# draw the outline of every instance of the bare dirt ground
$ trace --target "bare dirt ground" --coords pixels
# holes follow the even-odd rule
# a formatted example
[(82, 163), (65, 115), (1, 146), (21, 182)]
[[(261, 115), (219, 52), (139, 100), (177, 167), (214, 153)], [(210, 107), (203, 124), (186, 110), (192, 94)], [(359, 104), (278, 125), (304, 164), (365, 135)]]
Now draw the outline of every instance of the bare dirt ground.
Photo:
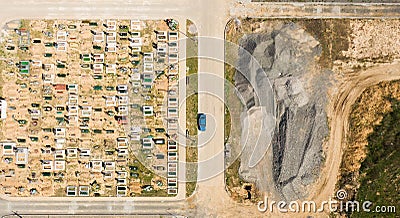
[(364, 90), (369, 87), (377, 84), (382, 81), (388, 81), (400, 79), (400, 63), (396, 62), (392, 64), (386, 64), (369, 69), (361, 72), (356, 75), (352, 75), (345, 79), (342, 84), (338, 86), (339, 92), (330, 98), (331, 103), (328, 109), (328, 115), (330, 119), (330, 137), (328, 142), (325, 146), (326, 156), (326, 165), (321, 174), (321, 179), (316, 184), (311, 198), (319, 202), (328, 199), (334, 192), (335, 186), (337, 181), (339, 168), (342, 159), (343, 149), (343, 140), (348, 133), (349, 121), (348, 119), (354, 103)]
[[(327, 199), (334, 194), (335, 188), (340, 177), (340, 173), (339, 169), (342, 162), (343, 152), (347, 145), (349, 129), (349, 119), (356, 101), (365, 90), (383, 81), (390, 81), (400, 79), (399, 60), (400, 49), (398, 45), (400, 41), (398, 34), (400, 30), (399, 25), (399, 20), (378, 20), (354, 20), (350, 21), (351, 31), (348, 50), (342, 52), (345, 57), (345, 61), (337, 61), (334, 63), (333, 70), (336, 74), (336, 85), (331, 91), (329, 101), (330, 102), (327, 112), (330, 124), (330, 136), (328, 141), (324, 147), (326, 158), (325, 164), (319, 180), (315, 185), (313, 191), (310, 197), (318, 201), (322, 201)], [(359, 168), (361, 157), (352, 157), (357, 160), (354, 167)], [(368, 113), (376, 113), (377, 108), (371, 108)], [(375, 94), (369, 97), (374, 98)], [(366, 155), (364, 154), (353, 154), (356, 155)]]
[[(328, 105), (326, 109), (330, 131), (329, 136), (323, 146), (325, 162), (321, 170), (319, 179), (307, 188), (311, 192), (307, 199), (314, 200), (318, 203), (327, 200), (335, 195), (335, 190), (340, 174), (340, 167), (343, 156), (343, 152), (347, 145), (346, 140), (348, 136), (349, 128), (349, 118), (353, 110), (353, 106), (362, 93), (369, 87), (373, 86), (383, 81), (399, 80), (400, 76), (400, 65), (399, 58), (400, 50), (398, 34), (400, 30), (399, 20), (364, 19), (355, 19), (353, 20), (348, 20), (351, 32), (348, 36), (348, 45), (346, 50), (339, 50), (340, 59), (332, 59), (331, 68), (333, 72), (333, 84), (328, 93)], [(313, 214), (313, 216), (320, 217), (325, 217), (329, 214)], [(254, 215), (260, 214), (254, 209)], [(336, 52), (331, 46), (330, 51)], [(376, 110), (371, 110), (370, 113), (376, 112)], [(269, 216), (274, 214), (262, 214)], [(300, 217), (305, 217), (303, 213)]]
[[(341, 81), (337, 88), (338, 91), (329, 98), (331, 103), (327, 111), (330, 122), (330, 137), (324, 148), (326, 155), (326, 164), (321, 173), (320, 179), (315, 183), (314, 188), (310, 188), (311, 192), (309, 199), (315, 201), (316, 203), (328, 200), (334, 192), (343, 152), (343, 140), (348, 132), (349, 115), (355, 102), (365, 89), (369, 87), (377, 84), (382, 81), (400, 80), (400, 62), (395, 62), (390, 64), (383, 64), (364, 71), (358, 72), (357, 74), (349, 75)], [(199, 204), (203, 200), (216, 202), (213, 204), (205, 204), (204, 201), (202, 205), (213, 205), (212, 208), (205, 207), (200, 211), (196, 211), (199, 213), (211, 215), (216, 213), (221, 214), (222, 210), (224, 215), (219, 217), (228, 217), (237, 215), (253, 217), (275, 217), (279, 214), (279, 217), (304, 217), (307, 215), (311, 215), (315, 217), (328, 217), (328, 212), (316, 214), (294, 213), (283, 214), (276, 211), (263, 213), (258, 212), (255, 205), (248, 204), (246, 205), (237, 203), (230, 198), (216, 198), (213, 194), (219, 191), (210, 189), (209, 192), (203, 196), (196, 196)]]

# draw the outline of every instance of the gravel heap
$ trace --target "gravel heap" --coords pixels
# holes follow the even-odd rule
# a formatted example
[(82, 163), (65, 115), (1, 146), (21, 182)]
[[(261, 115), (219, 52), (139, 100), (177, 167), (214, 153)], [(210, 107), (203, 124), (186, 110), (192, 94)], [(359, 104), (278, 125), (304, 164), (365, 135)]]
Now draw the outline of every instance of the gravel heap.
[[(270, 28), (264, 32), (245, 35), (240, 41), (240, 45), (258, 61), (259, 65), (253, 63), (242, 49), (238, 53), (239, 57), (235, 82), (240, 94), (245, 100), (247, 108), (242, 115), (242, 125), (243, 129), (242, 136), (242, 144), (256, 135), (261, 131), (260, 140), (255, 143), (247, 143), (241, 155), (241, 165), (239, 171), (241, 177), (257, 184), (260, 191), (272, 193), (287, 200), (294, 200), (306, 197), (308, 192), (306, 187), (317, 179), (323, 159), (322, 145), (328, 133), (327, 119), (325, 110), (327, 102), (327, 90), (329, 86), (329, 71), (317, 70), (315, 61), (321, 52), (319, 42), (297, 25), (292, 23)], [(254, 161), (251, 156), (256, 154), (268, 154), (253, 168)], [(256, 123), (259, 127), (251, 127), (252, 123)], [(267, 153), (268, 145), (273, 146)], [(272, 86), (272, 93), (267, 89)], [(261, 146), (256, 143), (267, 143)], [(270, 119), (272, 114), (276, 119)], [(264, 115), (260, 119), (260, 113)]]

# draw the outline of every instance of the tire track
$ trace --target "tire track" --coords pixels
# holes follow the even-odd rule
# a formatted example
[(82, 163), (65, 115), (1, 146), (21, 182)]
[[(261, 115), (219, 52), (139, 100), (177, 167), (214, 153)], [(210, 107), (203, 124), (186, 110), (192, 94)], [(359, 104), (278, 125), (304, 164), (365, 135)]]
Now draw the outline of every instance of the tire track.
[(321, 174), (320, 178), (315, 185), (310, 197), (317, 202), (321, 202), (329, 199), (334, 193), (339, 174), (339, 169), (342, 159), (344, 143), (343, 143), (347, 136), (349, 127), (349, 117), (355, 102), (367, 87), (373, 86), (383, 81), (388, 81), (400, 79), (400, 63), (394, 62), (395, 63), (380, 65), (360, 72), (349, 77), (344, 77), (338, 87), (336, 94), (331, 97), (327, 112), (330, 123), (330, 136), (324, 148), (326, 156), (326, 161)]

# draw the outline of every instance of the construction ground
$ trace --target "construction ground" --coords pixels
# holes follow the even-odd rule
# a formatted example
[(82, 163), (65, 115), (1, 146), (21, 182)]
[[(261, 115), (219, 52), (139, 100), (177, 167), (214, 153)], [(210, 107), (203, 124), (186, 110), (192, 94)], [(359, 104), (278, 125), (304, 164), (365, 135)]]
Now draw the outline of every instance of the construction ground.
[[(225, 148), (229, 154), (226, 158), (227, 170), (225, 174), (228, 192), (238, 202), (256, 202), (266, 195), (274, 199), (292, 200), (313, 198), (323, 193), (327, 196), (331, 194), (329, 190), (345, 189), (349, 194), (349, 199), (366, 200), (356, 196), (359, 185), (364, 177), (359, 170), (368, 156), (367, 137), (381, 120), (384, 112), (390, 111), (390, 102), (397, 90), (398, 81), (376, 85), (382, 81), (397, 79), (398, 75), (390, 72), (397, 68), (399, 55), (398, 20), (368, 19), (323, 19), (319, 20), (301, 19), (253, 19), (232, 20), (227, 26), (226, 37), (230, 42), (236, 43), (252, 54), (259, 63), (274, 88), (277, 111), (277, 125), (274, 130), (276, 135), (272, 139), (272, 147), (256, 167), (249, 167), (248, 163), (254, 147), (245, 146), (239, 139), (253, 140), (257, 139), (258, 128), (253, 128), (248, 136), (238, 125), (228, 125), (231, 131), (225, 137), (229, 146)], [(259, 83), (253, 82), (261, 77), (256, 70), (246, 69), (248, 59), (242, 60), (238, 50), (238, 66), (225, 66), (225, 76), (239, 91), (227, 91), (225, 97), (227, 103), (238, 94), (243, 100), (242, 105), (230, 104), (228, 121), (245, 123), (246, 119), (251, 120), (259, 120), (263, 105), (258, 99), (266, 99), (272, 97), (257, 91)], [(367, 106), (360, 104), (363, 99), (370, 101)], [(336, 134), (342, 129), (344, 133), (338, 139)], [(353, 109), (353, 104), (355, 108), (362, 107), (362, 118), (359, 109)], [(341, 157), (341, 147), (346, 155)], [(377, 195), (383, 195), (383, 191), (380, 191)], [(339, 182), (331, 178), (338, 178)], [(392, 176), (396, 177), (395, 171)]]

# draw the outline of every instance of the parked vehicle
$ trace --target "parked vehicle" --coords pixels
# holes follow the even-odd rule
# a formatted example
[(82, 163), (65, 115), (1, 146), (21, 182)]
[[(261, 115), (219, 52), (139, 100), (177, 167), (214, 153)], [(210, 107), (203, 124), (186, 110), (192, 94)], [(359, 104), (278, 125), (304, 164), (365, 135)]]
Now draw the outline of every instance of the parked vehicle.
[(206, 129), (206, 115), (204, 113), (200, 113), (199, 112), (197, 121), (198, 123), (198, 129), (201, 131), (205, 131)]

